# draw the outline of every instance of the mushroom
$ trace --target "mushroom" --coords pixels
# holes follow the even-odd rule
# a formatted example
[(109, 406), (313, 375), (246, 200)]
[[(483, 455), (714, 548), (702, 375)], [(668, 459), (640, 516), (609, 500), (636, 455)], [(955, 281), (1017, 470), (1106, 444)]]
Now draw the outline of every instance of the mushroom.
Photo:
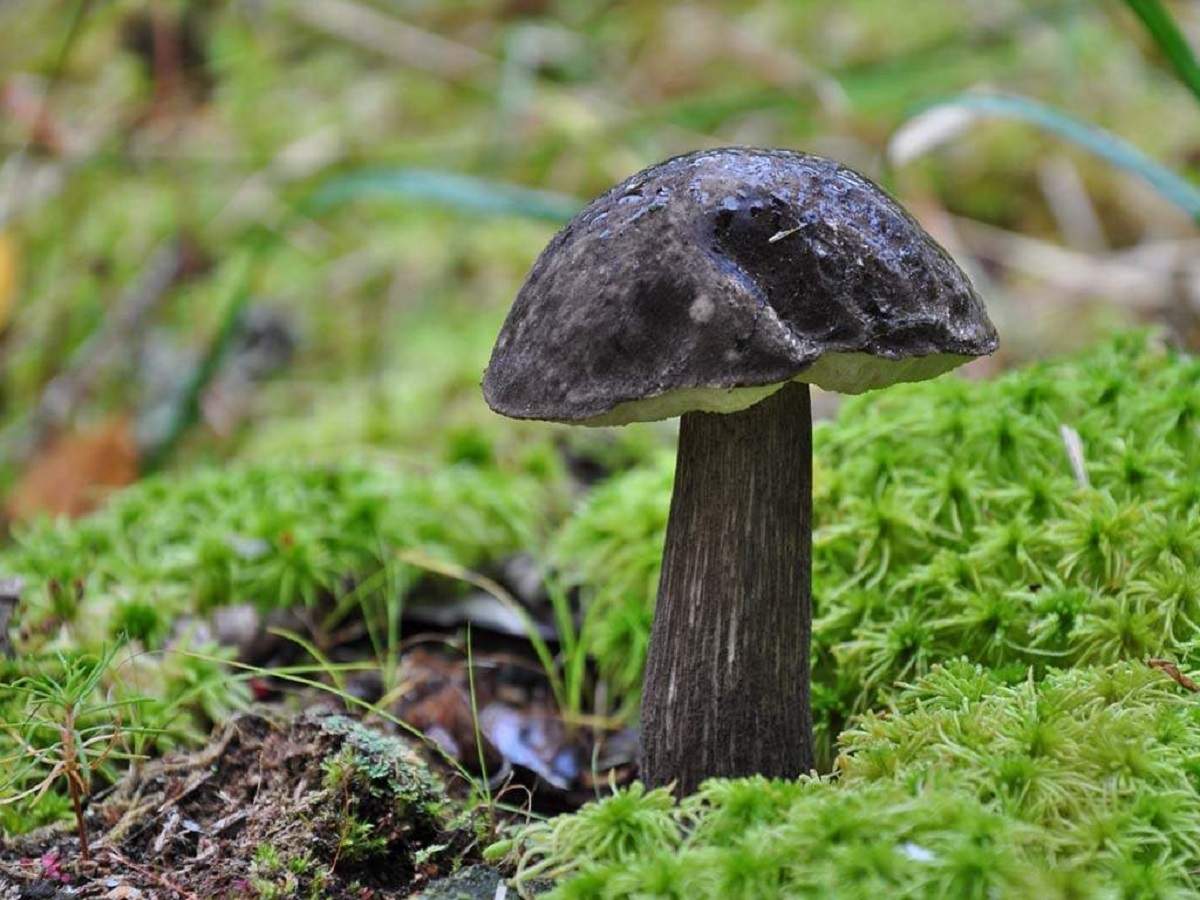
[(809, 384), (846, 394), (934, 377), (997, 347), (996, 332), (965, 274), (907, 212), (870, 180), (834, 161), (785, 150), (727, 148), (682, 155), (638, 173), (589, 204), (553, 238), (530, 271), (500, 332), (482, 384), (487, 404), (503, 416), (600, 426), (681, 416), (675, 479), (644, 685), (641, 717), (642, 777), (650, 785), (674, 784), (681, 795), (693, 791), (706, 777), (793, 777), (813, 768), (809, 651), (811, 628), (811, 420)]

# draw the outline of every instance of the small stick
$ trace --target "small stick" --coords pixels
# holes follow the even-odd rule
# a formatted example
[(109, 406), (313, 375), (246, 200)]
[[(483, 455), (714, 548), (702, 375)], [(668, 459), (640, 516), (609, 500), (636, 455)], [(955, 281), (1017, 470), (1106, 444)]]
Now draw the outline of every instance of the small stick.
[(1059, 431), (1077, 484), (1084, 489), (1090, 487), (1090, 482), (1086, 467), (1082, 440), (1078, 432), (1070, 426), (1065, 424), (1060, 424)]
[(75, 706), (71, 704), (66, 708), (62, 727), (60, 729), (60, 739), (62, 743), (62, 772), (67, 784), (69, 796), (72, 804), (80, 846), (81, 859), (85, 864), (90, 862), (90, 850), (86, 820), (82, 803), (83, 798), (87, 791), (87, 785), (78, 763), (78, 749), (75, 742)]
[(376, 9), (348, 0), (304, 0), (290, 4), (291, 15), (308, 25), (392, 59), (400, 64), (454, 81), (463, 81), (491, 73), (497, 66), (495, 59), (467, 45), (415, 27)]
[(1169, 660), (1158, 658), (1150, 658), (1145, 663), (1151, 668), (1161, 671), (1187, 690), (1193, 692), (1200, 692), (1200, 685), (1181, 672), (1177, 665)]

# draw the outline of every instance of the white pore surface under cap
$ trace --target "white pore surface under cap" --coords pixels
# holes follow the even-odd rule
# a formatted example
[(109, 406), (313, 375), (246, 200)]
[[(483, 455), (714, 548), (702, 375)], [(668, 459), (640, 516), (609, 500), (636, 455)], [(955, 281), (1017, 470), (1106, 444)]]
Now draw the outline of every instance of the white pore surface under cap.
[[(893, 360), (860, 352), (826, 353), (791, 380), (815, 385), (825, 390), (849, 394), (856, 394), (898, 383), (931, 379), (969, 361), (972, 357), (955, 354), (935, 354)], [(733, 413), (754, 405), (783, 387), (786, 381), (767, 385), (729, 388), (699, 387), (683, 388), (620, 404), (608, 412), (576, 423), (591, 426), (610, 426), (671, 418), (690, 412)]]

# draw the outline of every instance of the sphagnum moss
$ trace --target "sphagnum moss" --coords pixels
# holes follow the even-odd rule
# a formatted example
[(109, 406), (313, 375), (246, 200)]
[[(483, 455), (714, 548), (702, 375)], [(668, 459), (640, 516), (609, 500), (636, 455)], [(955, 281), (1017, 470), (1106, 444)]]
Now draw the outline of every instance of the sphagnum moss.
[[(1200, 605), (1190, 573), (1200, 562), (1200, 366), (1193, 358), (1161, 348), (1151, 334), (1132, 332), (1077, 357), (1031, 366), (986, 383), (968, 383), (952, 377), (849, 399), (835, 420), (816, 427), (814, 494), (814, 701), (822, 767), (831, 764), (832, 740), (850, 715), (887, 704), (900, 681), (921, 676), (936, 662), (965, 653), (1006, 675), (1023, 679), (1025, 671), (1166, 654), (1187, 663), (1200, 660), (1196, 629)], [(667, 460), (619, 477), (591, 494), (564, 527), (555, 545), (557, 565), (589, 596), (594, 616), (605, 624), (590, 635), (600, 669), (617, 691), (637, 692), (644, 635), (635, 629), (650, 622), (671, 481)], [(1059, 429), (1066, 424), (1081, 434), (1088, 485), (1077, 483)]]
[[(1030, 367), (983, 385), (948, 379), (852, 400), (815, 435), (817, 524), (815, 566), (814, 708), (831, 766), (833, 738), (849, 719), (833, 775), (824, 780), (712, 782), (671, 811), (680, 836), (615, 860), (588, 833), (600, 820), (589, 812), (543, 824), (515, 838), (523, 868), (560, 873), (557, 897), (924, 896), (1176, 897), (1200, 893), (1200, 713), (1192, 696), (1143, 663), (1147, 656), (1168, 656), (1186, 669), (1200, 661), (1200, 413), (1200, 364), (1161, 347), (1148, 334), (1128, 334), (1077, 358)], [(669, 462), (619, 478), (587, 498), (556, 543), (558, 565), (591, 597), (592, 611), (626, 623), (649, 619), (670, 482)], [(610, 655), (605, 642), (592, 645), (602, 671), (619, 684), (637, 686), (636, 639)], [(1083, 439), (1086, 483), (1078, 482), (1059, 431), (1066, 424)], [(557, 836), (569, 832), (574, 837), (568, 854)]]
[(554, 897), (956, 897), (1192, 897), (1200, 888), (1200, 714), (1195, 699), (1164, 675), (1136, 662), (1053, 672), (1042, 680), (1005, 684), (985, 667), (959, 659), (940, 666), (897, 693), (889, 715), (867, 714), (843, 734), (836, 775), (788, 782), (762, 779), (712, 780), (680, 804), (634, 787), (570, 815), (516, 832), (517, 886), (542, 873), (561, 877)]

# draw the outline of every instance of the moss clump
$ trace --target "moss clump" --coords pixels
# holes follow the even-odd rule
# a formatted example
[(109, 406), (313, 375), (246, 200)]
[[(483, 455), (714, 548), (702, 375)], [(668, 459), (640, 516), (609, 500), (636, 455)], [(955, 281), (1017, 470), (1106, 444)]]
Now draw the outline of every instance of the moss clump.
[(592, 804), (574, 815), (526, 828), (516, 838), (517, 882), (545, 874), (562, 878), (554, 897), (862, 897), (1183, 896), (1200, 890), (1200, 714), (1194, 700), (1163, 675), (1137, 663), (1053, 672), (1042, 681), (1006, 685), (983, 667), (958, 660), (935, 670), (898, 695), (895, 714), (867, 716), (845, 735), (837, 775), (789, 782), (757, 778), (709, 781), (697, 794), (676, 805), (665, 791), (645, 792), (639, 785)]
[(341, 754), (325, 762), (326, 788), (335, 791), (351, 789), (368, 796), (388, 798), (388, 802), (399, 812), (407, 814), (410, 810), (424, 819), (431, 821), (439, 819), (445, 811), (445, 791), (430, 772), (427, 766), (406, 742), (377, 732), (346, 716), (332, 715), (316, 718), (323, 732), (341, 737)]
[(326, 854), (333, 870), (352, 875), (382, 864), (416, 869), (415, 848), (448, 849), (437, 841), (450, 835), (450, 817), (443, 788), (410, 746), (400, 739), (373, 731), (352, 719), (338, 715), (313, 718), (324, 735), (333, 737), (341, 746), (321, 761), (321, 794), (312, 811), (315, 833), (329, 843)]
[(1045, 828), (1046, 852), (1056, 858), (1099, 867), (1115, 879), (1126, 862), (1153, 861), (1160, 874), (1194, 891), (1200, 884), (1200, 785), (1195, 766), (1200, 744), (1200, 706), (1162, 673), (1136, 662), (1053, 672), (1042, 681), (1005, 685), (983, 667), (960, 661), (938, 668), (899, 695), (893, 715), (867, 714), (843, 735), (839, 770), (843, 790), (881, 781), (910, 786), (942, 784), (964, 793), (1016, 820)]
[[(232, 677), (225, 663), (232, 654), (227, 648), (181, 646), (178, 652), (150, 655), (139, 652), (135, 644), (109, 645), (92, 650), (75, 648), (51, 654), (26, 656), (0, 667), (0, 826), (5, 833), (20, 834), (71, 815), (66, 772), (75, 758), (85, 776), (79, 784), (85, 797), (118, 779), (130, 761), (204, 740), (213, 724), (225, 721), (250, 699), (244, 680)], [(88, 742), (86, 754), (73, 748)]]
[[(935, 663), (965, 653), (1007, 678), (1041, 677), (1047, 666), (1095, 664), (1162, 654), (1196, 662), (1200, 608), (1200, 366), (1200, 360), (1163, 350), (1148, 334), (1126, 334), (1079, 357), (1030, 367), (984, 384), (948, 377), (847, 400), (835, 422), (819, 424), (815, 431), (814, 562), (814, 698), (822, 763), (830, 765), (833, 740), (850, 715), (888, 703), (898, 682), (921, 676)], [(588, 638), (602, 670), (617, 688), (636, 695), (652, 612), (671, 484), (669, 459), (627, 474), (593, 493), (565, 526), (556, 545), (559, 566), (589, 597), (600, 624)], [(1089, 486), (1076, 483), (1060, 429), (1066, 425), (1080, 434)]]
[(101, 511), (76, 523), (42, 522), (18, 532), (15, 545), (0, 554), (0, 573), (24, 576), (27, 587), (16, 617), (25, 650), (34, 649), (66, 629), (73, 644), (86, 646), (119, 631), (156, 647), (175, 617), (203, 612), (216, 605), (247, 601), (265, 607), (311, 604), (322, 598), (338, 599), (386, 568), (393, 586), (403, 590), (416, 582), (417, 571), (396, 561), (396, 551), (415, 549), (468, 566), (534, 545), (547, 489), (529, 476), (470, 466), (452, 466), (428, 475), (348, 463), (340, 466), (265, 465), (205, 470), (183, 476), (153, 478), (119, 494)]
[[(366, 611), (384, 591), (409, 592), (422, 572), (398, 560), (399, 551), (412, 550), (470, 567), (537, 544), (541, 511), (551, 490), (532, 477), (488, 467), (452, 466), (427, 476), (375, 466), (344, 464), (340, 466), (266, 465), (235, 467), (150, 479), (119, 494), (102, 510), (78, 522), (41, 522), (20, 530), (13, 545), (0, 552), (0, 576), (22, 576), (25, 586), (13, 625), (19, 657), (0, 678), (0, 721), (18, 723), (28, 719), (27, 700), (3, 685), (26, 675), (54, 679), (64, 666), (54, 651), (63, 650), (67, 659), (127, 640), (90, 700), (116, 703), (109, 713), (118, 728), (140, 728), (143, 749), (161, 750), (202, 739), (212, 724), (225, 721), (249, 696), (243, 679), (233, 678), (224, 662), (233, 651), (200, 641), (199, 619), (214, 606), (248, 601), (265, 608), (328, 601), (348, 610), (361, 603)], [(0, 807), (6, 831), (22, 831), (64, 814), (59, 788)], [(20, 757), (20, 748), (9, 731), (0, 730), (0, 760)], [(0, 783), (0, 790), (29, 786), (22, 777)], [(116, 777), (120, 767), (109, 765), (103, 776)]]
[(649, 464), (613, 478), (593, 490), (576, 513), (563, 525), (550, 551), (566, 585), (584, 588), (588, 608), (581, 634), (599, 665), (601, 675), (631, 712), (641, 689), (642, 669), (648, 645), (673, 476), (673, 461), (668, 454), (660, 454)]

